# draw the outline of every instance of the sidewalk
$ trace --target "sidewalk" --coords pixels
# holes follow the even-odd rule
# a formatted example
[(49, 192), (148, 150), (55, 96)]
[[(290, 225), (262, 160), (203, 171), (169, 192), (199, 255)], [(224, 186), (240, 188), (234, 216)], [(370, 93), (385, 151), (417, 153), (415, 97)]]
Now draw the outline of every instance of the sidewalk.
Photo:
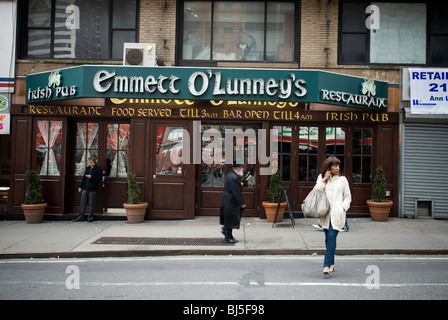
[[(125, 221), (95, 221), (91, 223), (64, 221), (45, 221), (40, 224), (27, 224), (23, 221), (0, 221), (0, 258), (98, 257), (123, 256), (178, 255), (252, 255), (275, 254), (322, 254), (324, 250), (324, 233), (311, 226), (318, 221), (311, 219), (297, 218), (293, 229), (290, 218), (286, 218), (272, 228), (272, 224), (260, 218), (242, 218), (240, 229), (233, 232), (234, 237), (240, 241), (235, 244), (224, 244), (217, 217), (197, 217), (191, 220), (148, 220), (141, 224), (129, 224)], [(336, 254), (344, 255), (355, 254), (448, 254), (448, 220), (391, 218), (386, 222), (375, 222), (368, 218), (349, 218), (348, 223), (350, 228), (349, 232), (339, 233)], [(182, 243), (181, 238), (186, 238), (188, 242)], [(128, 244), (117, 244), (123, 240)]]

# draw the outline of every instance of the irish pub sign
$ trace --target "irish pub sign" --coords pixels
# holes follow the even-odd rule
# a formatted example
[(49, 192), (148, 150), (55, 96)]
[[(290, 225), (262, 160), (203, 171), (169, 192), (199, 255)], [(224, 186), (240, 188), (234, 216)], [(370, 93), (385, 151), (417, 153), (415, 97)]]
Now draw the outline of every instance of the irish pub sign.
[(26, 82), (26, 102), (31, 103), (78, 98), (161, 99), (191, 100), (262, 101), (323, 103), (383, 111), (387, 110), (388, 86), (387, 82), (379, 81), (322, 71), (309, 70), (237, 69), (167, 67), (143, 67), (86, 65), (29, 75)]

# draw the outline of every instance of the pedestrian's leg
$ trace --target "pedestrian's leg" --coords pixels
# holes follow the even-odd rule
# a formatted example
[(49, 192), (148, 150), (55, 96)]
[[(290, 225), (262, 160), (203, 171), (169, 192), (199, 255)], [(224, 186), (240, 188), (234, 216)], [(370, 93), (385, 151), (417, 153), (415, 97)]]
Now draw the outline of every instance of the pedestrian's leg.
[(228, 240), (233, 239), (232, 230), (231, 228), (226, 228), (224, 229), (225, 235), (225, 240)]
[(80, 213), (77, 218), (72, 221), (82, 221), (84, 220), (85, 212), (88, 200), (88, 195), (87, 191), (83, 190), (82, 191), (81, 195), (80, 208)]
[(94, 212), (96, 200), (96, 192), (89, 192), (90, 211), (88, 218), (88, 222), (90, 222), (94, 220)]
[(328, 268), (333, 265), (334, 265), (334, 258), (336, 246), (336, 240), (338, 233), (338, 231), (333, 229), (331, 223), (330, 224), (329, 229), (325, 231), (325, 239), (326, 249), (324, 261), (324, 268)]

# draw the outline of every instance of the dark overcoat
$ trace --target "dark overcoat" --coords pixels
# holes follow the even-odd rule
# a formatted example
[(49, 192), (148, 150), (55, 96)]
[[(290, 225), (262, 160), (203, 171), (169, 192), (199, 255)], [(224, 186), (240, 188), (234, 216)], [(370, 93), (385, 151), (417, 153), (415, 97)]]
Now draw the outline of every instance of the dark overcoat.
[(233, 169), (227, 175), (225, 180), (224, 187), (224, 191), (222, 197), (222, 203), (220, 213), (220, 224), (224, 226), (224, 228), (231, 229), (239, 229), (241, 217), (243, 209), (241, 208), (245, 203), (242, 194), (241, 180)]
[[(90, 192), (95, 191), (97, 191), (98, 183), (103, 180), (102, 179), (102, 170), (95, 164), (93, 167), (87, 166), (82, 180), (79, 186), (82, 189)], [(86, 175), (91, 175), (90, 179), (87, 178)]]

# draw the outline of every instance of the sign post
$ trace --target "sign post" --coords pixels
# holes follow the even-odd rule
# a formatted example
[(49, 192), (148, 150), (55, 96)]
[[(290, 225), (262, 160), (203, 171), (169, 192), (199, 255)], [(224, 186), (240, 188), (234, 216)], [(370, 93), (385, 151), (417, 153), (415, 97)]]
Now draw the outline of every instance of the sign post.
[(295, 222), (290, 205), (285, 186), (282, 186), (282, 191), (279, 200), (274, 220), (272, 227), (273, 228), (276, 222), (278, 215), (281, 202), (284, 194), (285, 198), (287, 204), (289, 215), (293, 229), (294, 229)]

